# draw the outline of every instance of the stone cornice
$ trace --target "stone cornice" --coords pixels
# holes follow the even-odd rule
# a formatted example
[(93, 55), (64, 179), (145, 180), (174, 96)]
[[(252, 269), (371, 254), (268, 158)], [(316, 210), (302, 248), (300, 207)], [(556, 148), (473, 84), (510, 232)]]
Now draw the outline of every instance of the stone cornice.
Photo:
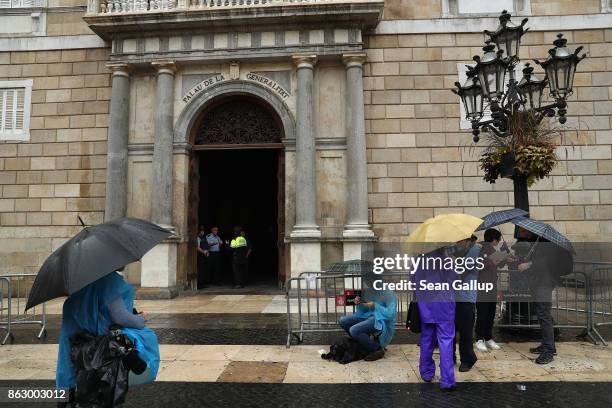
[(231, 29), (244, 30), (246, 26), (250, 30), (264, 30), (272, 28), (287, 27), (296, 30), (315, 26), (320, 27), (350, 26), (362, 29), (370, 29), (375, 28), (382, 16), (384, 0), (366, 0), (364, 1), (291, 3), (285, 5), (261, 7), (192, 9), (136, 13), (113, 13), (85, 14), (84, 19), (92, 30), (105, 40), (137, 36), (141, 37), (171, 32), (179, 33), (216, 32)]

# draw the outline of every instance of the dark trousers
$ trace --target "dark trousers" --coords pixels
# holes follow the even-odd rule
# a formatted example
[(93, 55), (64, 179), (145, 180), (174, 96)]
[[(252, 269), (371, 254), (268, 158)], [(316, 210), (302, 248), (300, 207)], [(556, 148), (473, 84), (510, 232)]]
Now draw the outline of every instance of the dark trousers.
[(477, 312), (475, 330), (476, 336), (476, 340), (482, 340), (487, 341), (492, 339), (492, 331), (495, 317), (497, 302), (476, 302), (476, 310)]
[(235, 285), (245, 286), (248, 272), (248, 263), (242, 262), (238, 262), (232, 261), (233, 275), (234, 286)]
[(551, 351), (555, 350), (554, 331), (554, 324), (551, 312), (552, 304), (552, 294), (553, 288), (549, 286), (540, 286), (531, 291), (535, 300), (534, 304), (536, 313), (540, 326), (542, 334), (542, 345), (547, 349)]
[(205, 283), (206, 265), (206, 259), (205, 255), (199, 252), (198, 251), (197, 258), (197, 287), (198, 289), (203, 288)]
[[(456, 332), (459, 337), (459, 351), (461, 363), (471, 366), (475, 364), (477, 360), (477, 358), (473, 348), (473, 337), (475, 313), (475, 304), (468, 302), (456, 302), (455, 324)], [(456, 334), (454, 344), (456, 344), (457, 335)]]
[(209, 279), (211, 282), (216, 284), (220, 283), (221, 277), (221, 254), (218, 252), (209, 252), (209, 257), (207, 258)]

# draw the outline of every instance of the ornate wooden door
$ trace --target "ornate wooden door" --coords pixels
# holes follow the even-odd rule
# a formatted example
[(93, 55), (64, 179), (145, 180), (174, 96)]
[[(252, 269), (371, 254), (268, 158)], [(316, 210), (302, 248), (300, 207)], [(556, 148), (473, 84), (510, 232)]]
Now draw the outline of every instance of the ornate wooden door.
[(279, 287), (283, 288), (286, 282), (285, 259), (285, 245), (284, 241), (285, 237), (285, 154), (284, 150), (279, 150), (278, 157), (277, 184), (277, 243), (278, 265), (278, 281)]
[(187, 215), (188, 229), (188, 250), (187, 248), (188, 260), (186, 263), (187, 273), (187, 279), (192, 288), (197, 288), (197, 237), (199, 221), (199, 190), (200, 186), (199, 165), (199, 159), (197, 151), (192, 151), (190, 159), (189, 168), (188, 217)]

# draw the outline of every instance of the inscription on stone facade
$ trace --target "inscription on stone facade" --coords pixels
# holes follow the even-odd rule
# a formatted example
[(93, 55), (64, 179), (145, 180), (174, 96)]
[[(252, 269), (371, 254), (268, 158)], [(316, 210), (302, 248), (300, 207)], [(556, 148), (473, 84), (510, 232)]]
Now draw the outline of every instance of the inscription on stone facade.
[(253, 73), (248, 73), (246, 76), (247, 79), (253, 81), (258, 82), (268, 87), (279, 95), (284, 99), (286, 99), (289, 97), (289, 93), (279, 84), (275, 81), (269, 78)]
[(188, 91), (186, 95), (182, 99), (184, 103), (187, 103), (195, 96), (209, 87), (219, 82), (225, 81), (227, 79), (221, 74), (217, 74), (206, 79), (200, 82)]

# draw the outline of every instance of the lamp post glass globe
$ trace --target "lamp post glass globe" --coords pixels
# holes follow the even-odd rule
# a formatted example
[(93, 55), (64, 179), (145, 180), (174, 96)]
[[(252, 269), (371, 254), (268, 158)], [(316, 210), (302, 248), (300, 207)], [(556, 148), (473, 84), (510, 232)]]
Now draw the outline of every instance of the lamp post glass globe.
[(505, 9), (499, 18), (500, 24), (496, 30), (497, 31), (491, 32), (485, 29), (485, 34), (489, 35), (491, 39), (496, 45), (499, 50), (503, 51), (503, 56), (507, 59), (511, 60), (515, 59), (518, 60), (521, 40), (521, 38), (528, 29), (523, 28), (528, 20), (527, 18), (523, 19), (520, 25), (516, 25), (510, 21), (511, 15)]
[(558, 100), (564, 100), (572, 94), (574, 76), (577, 65), (587, 55), (578, 56), (583, 47), (578, 47), (572, 54), (567, 47), (567, 39), (563, 38), (563, 34), (559, 33), (557, 38), (553, 43), (555, 47), (549, 50), (549, 56), (544, 62), (533, 60), (545, 70), (549, 82), (550, 92), (551, 96)]
[(531, 67), (529, 63), (526, 63), (523, 72), (523, 77), (519, 82), (517, 86), (518, 87), (518, 91), (523, 97), (525, 101), (525, 108), (528, 109), (538, 110), (541, 106), (541, 102), (543, 91), (547, 82), (546, 78), (541, 80), (533, 73), (533, 67)]
[(502, 50), (495, 51), (495, 46), (488, 40), (483, 48), (484, 54), (482, 57), (476, 56), (473, 58), (476, 63), (475, 69), (476, 71), (485, 96), (490, 100), (501, 100), (504, 92), (504, 87), (506, 71), (508, 63), (502, 58), (503, 52)]

